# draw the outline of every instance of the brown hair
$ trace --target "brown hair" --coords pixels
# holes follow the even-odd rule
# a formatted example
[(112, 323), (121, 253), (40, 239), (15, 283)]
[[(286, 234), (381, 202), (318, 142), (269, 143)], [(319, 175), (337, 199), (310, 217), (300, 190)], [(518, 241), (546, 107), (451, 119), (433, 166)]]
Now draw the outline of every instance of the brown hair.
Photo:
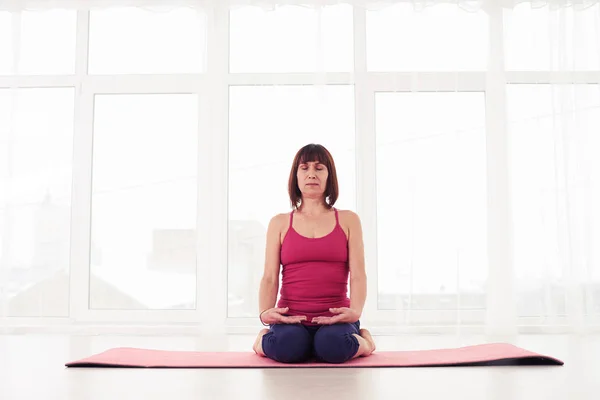
[(301, 202), (302, 194), (298, 186), (297, 173), (299, 165), (306, 162), (316, 161), (326, 166), (328, 171), (328, 176), (326, 184), (326, 189), (324, 194), (325, 206), (330, 209), (336, 202), (339, 193), (337, 175), (334, 161), (332, 156), (328, 150), (323, 146), (318, 144), (308, 144), (300, 149), (297, 153), (294, 158), (289, 177), (288, 186), (288, 191), (292, 208), (297, 209)]

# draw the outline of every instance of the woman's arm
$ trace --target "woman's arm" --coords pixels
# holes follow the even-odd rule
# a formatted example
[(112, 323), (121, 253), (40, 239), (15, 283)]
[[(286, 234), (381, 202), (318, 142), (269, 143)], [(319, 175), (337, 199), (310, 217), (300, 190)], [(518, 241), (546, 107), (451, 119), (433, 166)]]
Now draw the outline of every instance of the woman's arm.
[(358, 215), (351, 211), (346, 212), (348, 216), (349, 238), (348, 236), (349, 254), (350, 286), (350, 308), (356, 311), (359, 316), (362, 315), (367, 293), (367, 280), (365, 268), (364, 251), (364, 247), (361, 220)]
[(280, 244), (281, 216), (277, 215), (270, 220), (266, 237), (265, 262), (263, 276), (260, 283), (259, 296), (259, 312), (275, 307), (279, 286), (280, 258)]

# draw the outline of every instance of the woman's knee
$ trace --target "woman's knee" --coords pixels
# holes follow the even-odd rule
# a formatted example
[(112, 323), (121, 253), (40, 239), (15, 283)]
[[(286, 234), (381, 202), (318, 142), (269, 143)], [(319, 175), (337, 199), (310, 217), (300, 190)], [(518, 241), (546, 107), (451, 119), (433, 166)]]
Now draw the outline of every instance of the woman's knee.
[(322, 361), (330, 363), (342, 363), (348, 361), (357, 353), (359, 346), (358, 340), (354, 335), (357, 331), (356, 327), (350, 324), (338, 324), (334, 325), (327, 325), (320, 328), (316, 333), (314, 339), (314, 347), (316, 356)]
[(311, 356), (311, 337), (306, 328), (300, 324), (278, 324), (272, 326), (269, 332), (263, 336), (263, 350), (266, 356), (279, 362), (286, 363), (293, 363), (305, 361)]

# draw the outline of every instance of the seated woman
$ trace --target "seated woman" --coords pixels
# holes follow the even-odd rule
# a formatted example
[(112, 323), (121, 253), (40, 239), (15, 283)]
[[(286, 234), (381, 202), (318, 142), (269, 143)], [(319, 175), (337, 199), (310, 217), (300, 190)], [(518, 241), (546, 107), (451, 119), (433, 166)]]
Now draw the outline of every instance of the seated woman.
[[(338, 210), (333, 207), (338, 197), (338, 183), (334, 161), (329, 151), (320, 145), (310, 144), (299, 150), (293, 161), (288, 184), (292, 212), (274, 216), (268, 226), (264, 273), (260, 286), (259, 301), (261, 322), (270, 328), (261, 330), (253, 346), (254, 351), (259, 355), (284, 363), (296, 363), (314, 359), (330, 363), (342, 363), (357, 357), (370, 355), (375, 349), (375, 344), (369, 332), (360, 328), (360, 320), (366, 297), (366, 277), (361, 223), (356, 213), (348, 210)], [(282, 268), (282, 284), (279, 301), (275, 304), (278, 295), (280, 264)], [(350, 296), (348, 297), (348, 277), (350, 277)]]

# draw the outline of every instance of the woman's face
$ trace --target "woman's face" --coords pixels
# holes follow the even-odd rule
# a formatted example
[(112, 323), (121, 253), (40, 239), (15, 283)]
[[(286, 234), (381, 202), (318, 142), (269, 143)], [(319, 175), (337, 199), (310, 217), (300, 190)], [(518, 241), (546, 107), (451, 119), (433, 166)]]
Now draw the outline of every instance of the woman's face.
[(312, 162), (301, 163), (298, 168), (297, 175), (298, 185), (300, 190), (304, 196), (313, 197), (318, 197), (323, 195), (326, 189), (326, 185), (328, 176), (328, 172), (327, 168), (324, 164), (320, 164), (317, 160)]

